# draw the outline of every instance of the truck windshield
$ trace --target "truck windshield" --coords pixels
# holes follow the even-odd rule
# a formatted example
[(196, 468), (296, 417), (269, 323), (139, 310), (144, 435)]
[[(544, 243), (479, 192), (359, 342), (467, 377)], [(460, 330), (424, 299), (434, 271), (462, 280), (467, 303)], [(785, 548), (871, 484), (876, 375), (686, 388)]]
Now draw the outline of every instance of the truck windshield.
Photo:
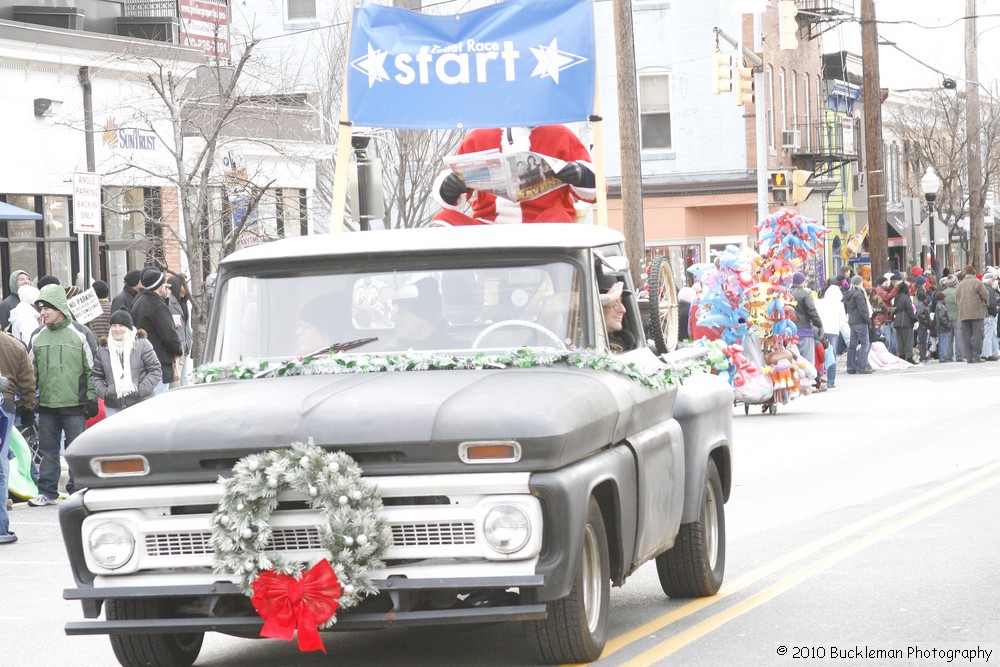
[(288, 359), (347, 344), (350, 353), (390, 353), (410, 350), (451, 352), (507, 350), (527, 346), (573, 349), (581, 345), (580, 306), (580, 271), (567, 262), (521, 263), (508, 265), (437, 270), (405, 270), (274, 276), (232, 276), (220, 288), (212, 361), (224, 363), (254, 359)]

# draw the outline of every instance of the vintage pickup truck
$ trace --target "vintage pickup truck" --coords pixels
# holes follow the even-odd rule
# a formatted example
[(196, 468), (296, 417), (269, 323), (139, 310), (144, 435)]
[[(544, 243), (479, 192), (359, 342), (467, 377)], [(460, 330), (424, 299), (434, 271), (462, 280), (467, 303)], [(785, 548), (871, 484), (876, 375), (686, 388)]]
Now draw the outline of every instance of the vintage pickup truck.
[[(66, 624), (67, 634), (108, 634), (121, 665), (177, 667), (195, 662), (206, 631), (254, 638), (263, 625), (234, 576), (214, 572), (211, 515), (220, 502), (221, 484), (241, 457), (306, 441), (350, 455), (379, 490), (390, 538), (381, 568), (369, 573), (379, 592), (337, 615), (334, 629), (508, 621), (517, 622), (538, 660), (551, 663), (594, 661), (607, 640), (610, 588), (653, 559), (665, 594), (676, 597), (713, 596), (722, 584), (725, 562), (725, 507), (732, 481), (732, 393), (726, 381), (708, 373), (683, 371), (700, 353), (683, 350), (659, 357), (649, 347), (619, 232), (590, 225), (534, 225), (384, 231), (288, 239), (239, 251), (220, 264), (205, 357), (214, 379), (167, 392), (107, 419), (82, 435), (66, 454), (80, 490), (60, 506), (61, 527), (76, 583), (64, 597), (81, 601), (86, 619)], [(472, 369), (430, 362), (424, 371), (229, 375), (225, 369), (324, 357), (329, 349), (360, 359), (415, 355), (445, 360), (483, 355), (484, 363)], [(315, 537), (320, 517), (289, 495), (271, 516), (273, 549), (286, 559), (315, 560), (325, 556)], [(599, 294), (617, 281), (623, 283), (625, 350), (612, 357)], [(415, 313), (436, 326), (421, 330), (405, 323)], [(518, 349), (523, 361), (513, 366), (495, 361)]]

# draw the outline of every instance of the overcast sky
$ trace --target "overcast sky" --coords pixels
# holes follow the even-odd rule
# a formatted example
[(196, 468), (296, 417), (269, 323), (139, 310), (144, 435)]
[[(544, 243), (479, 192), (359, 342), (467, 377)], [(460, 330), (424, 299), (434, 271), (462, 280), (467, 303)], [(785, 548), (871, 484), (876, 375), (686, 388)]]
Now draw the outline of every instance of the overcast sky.
[[(896, 43), (899, 48), (917, 59), (910, 58), (891, 46), (880, 46), (881, 87), (893, 90), (939, 86), (943, 76), (929, 67), (940, 70), (964, 86), (965, 30), (965, 0), (875, 0), (875, 8), (880, 38)], [(977, 32), (981, 36), (979, 44), (979, 80), (989, 88), (996, 88), (1000, 74), (1000, 0), (977, 0)], [(824, 51), (835, 51), (842, 47), (861, 55), (860, 30), (857, 23), (848, 23), (825, 34)], [(856, 13), (860, 14), (861, 0), (855, 0)]]

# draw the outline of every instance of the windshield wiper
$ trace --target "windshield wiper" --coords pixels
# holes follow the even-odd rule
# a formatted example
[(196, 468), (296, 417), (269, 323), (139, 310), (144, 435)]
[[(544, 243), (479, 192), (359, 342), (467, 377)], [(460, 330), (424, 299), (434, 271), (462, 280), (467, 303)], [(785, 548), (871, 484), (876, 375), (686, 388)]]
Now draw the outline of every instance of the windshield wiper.
[[(379, 337), (367, 337), (349, 341), (336, 343), (322, 348), (312, 353), (303, 356), (302, 359), (320, 356), (327, 353), (345, 351), (360, 347), (368, 343), (377, 341)], [(269, 376), (278, 370), (277, 366), (271, 366), (268, 363), (268, 367), (254, 374), (255, 379)]]
[(311, 357), (319, 356), (324, 354), (343, 351), (347, 351), (379, 340), (379, 337), (367, 337), (348, 341), (335, 343), (324, 347), (312, 353), (303, 356), (303, 359)]

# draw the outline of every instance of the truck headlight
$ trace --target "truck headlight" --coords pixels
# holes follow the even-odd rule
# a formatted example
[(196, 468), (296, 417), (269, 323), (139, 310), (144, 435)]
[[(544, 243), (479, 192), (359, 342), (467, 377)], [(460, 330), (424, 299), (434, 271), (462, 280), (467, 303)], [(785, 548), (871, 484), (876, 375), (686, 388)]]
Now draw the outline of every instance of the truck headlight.
[(483, 524), (483, 534), (489, 546), (499, 553), (508, 554), (516, 552), (526, 545), (531, 533), (531, 527), (529, 519), (524, 510), (514, 505), (498, 505), (487, 512)]
[(120, 522), (114, 521), (106, 521), (95, 526), (90, 532), (88, 542), (90, 553), (95, 562), (106, 569), (118, 569), (127, 563), (133, 554), (135, 546), (135, 539), (130, 530)]

